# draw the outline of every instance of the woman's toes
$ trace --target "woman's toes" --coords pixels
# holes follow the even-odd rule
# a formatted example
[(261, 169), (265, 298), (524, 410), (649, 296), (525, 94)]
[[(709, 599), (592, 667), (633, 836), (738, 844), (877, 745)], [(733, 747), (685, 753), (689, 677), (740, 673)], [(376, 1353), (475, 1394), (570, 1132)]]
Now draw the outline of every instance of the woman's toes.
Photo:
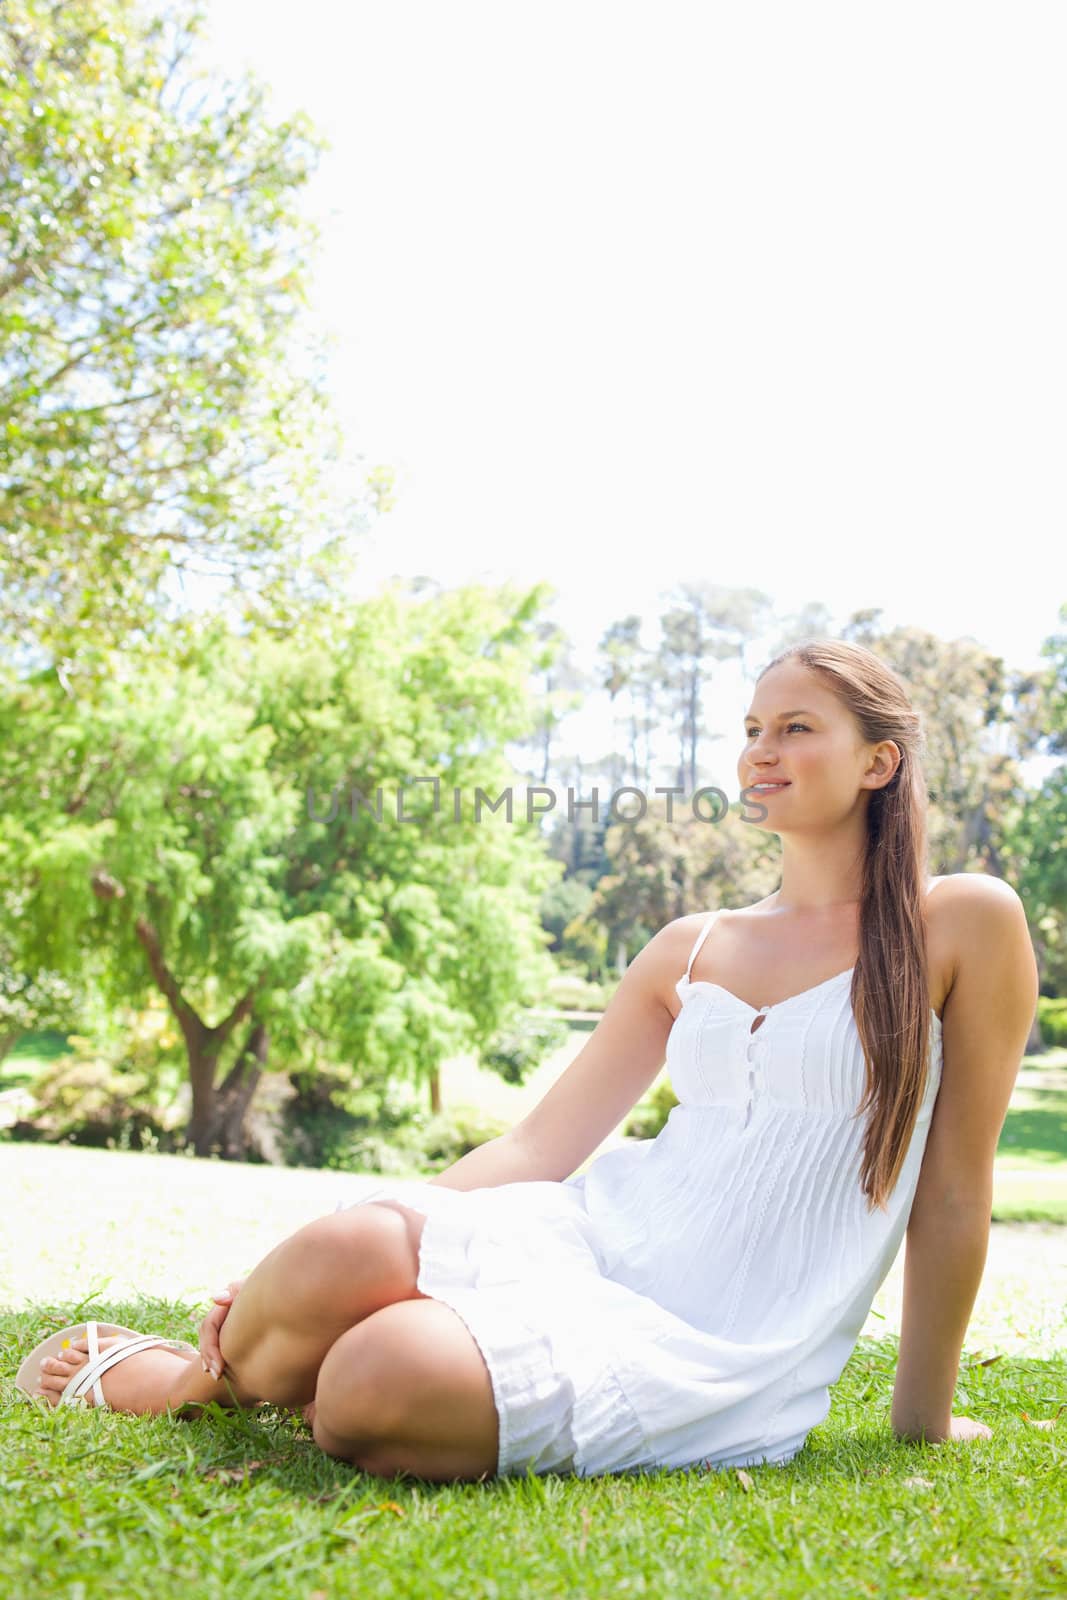
[(76, 1340), (56, 1355), (47, 1355), (41, 1364), (37, 1383), (43, 1395), (54, 1405), (80, 1366), (84, 1366), (90, 1357), (84, 1338), (81, 1350)]
[[(44, 1358), (40, 1364), (39, 1387), (45, 1397), (55, 1404), (75, 1373), (90, 1360), (87, 1337), (78, 1340), (66, 1342), (57, 1355)], [(118, 1341), (113, 1338), (99, 1340), (99, 1349), (104, 1350)], [(95, 1405), (95, 1396), (91, 1388), (87, 1396), (87, 1404)]]
[(45, 1358), (42, 1364), (42, 1370), (57, 1372), (63, 1371), (70, 1375), (77, 1367), (86, 1364), (89, 1358), (87, 1348), (79, 1348), (76, 1344), (60, 1351), (58, 1356)]
[(40, 1386), (47, 1397), (58, 1397), (77, 1370), (89, 1360), (87, 1349), (79, 1349), (76, 1344), (62, 1350), (58, 1356), (45, 1358), (41, 1363), (39, 1376)]
[[(100, 1379), (106, 1405), (111, 1409), (137, 1415), (159, 1415), (166, 1409), (169, 1396), (187, 1369), (189, 1356), (163, 1346), (156, 1346), (136, 1351), (109, 1367)], [(87, 1355), (79, 1352), (88, 1343), (83, 1340), (61, 1353), (55, 1374), (41, 1373), (46, 1395), (54, 1404), (70, 1378), (84, 1365)], [(129, 1343), (129, 1335), (99, 1337), (99, 1350), (104, 1353)], [(80, 1398), (89, 1405), (95, 1405), (94, 1386), (90, 1385)]]

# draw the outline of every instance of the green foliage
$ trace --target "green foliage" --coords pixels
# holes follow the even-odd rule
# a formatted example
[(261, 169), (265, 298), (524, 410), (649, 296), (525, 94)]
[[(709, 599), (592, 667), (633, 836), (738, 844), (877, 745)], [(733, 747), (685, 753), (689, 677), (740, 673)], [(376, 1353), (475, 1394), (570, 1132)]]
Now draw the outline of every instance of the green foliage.
[(1037, 1016), (1042, 1038), (1047, 1046), (1067, 1046), (1067, 998), (1054, 998), (1039, 996), (1037, 1004)]
[(607, 970), (609, 957), (609, 932), (591, 911), (596, 897), (591, 895), (586, 902), (586, 908), (574, 916), (565, 926), (560, 941), (561, 951), (567, 959), (582, 964), (589, 973), (603, 976)]
[(523, 1012), (502, 1032), (483, 1054), (482, 1064), (499, 1075), (506, 1082), (519, 1085), (542, 1064), (548, 1055), (564, 1046), (570, 1037), (570, 1029), (563, 1019)]
[(501, 1136), (513, 1125), (477, 1107), (460, 1105), (446, 1108), (427, 1120), (418, 1137), (418, 1149), (423, 1162), (436, 1170), (442, 1170), (491, 1139)]
[(14, 1040), (27, 1033), (46, 1030), (57, 1024), (69, 1024), (85, 1007), (83, 988), (75, 975), (69, 981), (58, 973), (46, 970), (31, 973), (17, 969), (8, 948), (0, 948), (0, 1041), (8, 1039)]
[[(299, 640), (234, 635), (220, 621), (175, 630), (172, 651), (151, 662), (115, 661), (113, 675), (92, 694), (71, 701), (55, 671), (36, 672), (0, 696), (0, 896), (20, 901), (17, 960), (27, 970), (46, 967), (68, 976), (89, 972), (110, 1004), (139, 1006), (162, 991), (201, 1043), (201, 1065), (190, 1055), (194, 1122), (211, 1127), (211, 1095), (245, 1040), (239, 1016), (268, 1030), (270, 1064), (297, 1071), (331, 1061), (361, 1081), (390, 1077), (421, 1085), (451, 1054), (488, 1048), (515, 1007), (539, 1003), (554, 971), (536, 913), (540, 896), (559, 868), (545, 856), (535, 823), (473, 812), (477, 789), (495, 798), (515, 780), (502, 747), (530, 723), (525, 676), (536, 642), (529, 624), (542, 593), (471, 588), (413, 602), (392, 591), (362, 605), (307, 617)], [(433, 790), (410, 781), (425, 774), (440, 783), (441, 804), (427, 811)], [(331, 812), (308, 796), (343, 790)]]
[(203, 26), (204, 10), (186, 0), (152, 10), (127, 0), (8, 0), (0, 10), (0, 348), (0, 612), (7, 638), (59, 652), (71, 673), (104, 661), (104, 644), (136, 648), (135, 629), (151, 626), (154, 604), (185, 570), (241, 578), (245, 592), (263, 598), (283, 588), (326, 594), (327, 531), (355, 521), (354, 508), (330, 509), (324, 471), (341, 446), (303, 321), (315, 233), (297, 202), (317, 162), (322, 140), (304, 115), (279, 123), (255, 80), (226, 84), (191, 72), (188, 56)]
[(297, 1094), (285, 1108), (281, 1142), (287, 1164), (390, 1176), (429, 1177), (488, 1140), (500, 1135), (510, 1126), (477, 1106), (446, 1107), (434, 1116), (397, 1093), (397, 1085), (367, 1085), (355, 1091), (339, 1076), (324, 1073), (296, 1082)]
[(679, 1104), (668, 1079), (663, 1078), (637, 1103), (623, 1127), (624, 1136), (640, 1139), (655, 1139), (666, 1123), (671, 1111)]
[(290, 1074), (289, 1081), (293, 1092), (283, 1105), (277, 1133), (279, 1154), (287, 1165), (406, 1176), (418, 1165), (418, 1154), (411, 1137), (418, 1134), (419, 1114), (403, 1084), (365, 1080), (358, 1082), (336, 1067), (325, 1065), (317, 1069)]
[(299, 1117), (287, 1115), (280, 1144), (286, 1165), (362, 1173), (379, 1173), (385, 1176), (411, 1176), (420, 1166), (417, 1140), (412, 1138), (413, 1124), (410, 1116), (399, 1123), (353, 1116), (336, 1105), (321, 1106)]
[[(594, 898), (594, 891), (590, 885), (571, 875), (550, 885), (543, 895), (540, 910), (542, 924), (552, 936), (551, 949), (565, 959), (573, 960), (587, 966), (598, 966), (603, 952), (586, 931), (582, 921)], [(577, 937), (571, 937), (570, 931), (572, 923), (577, 925)]]
[(63, 1053), (56, 1053), (42, 1065), (31, 1085), (36, 1106), (15, 1129), (20, 1137), (118, 1149), (181, 1149), (185, 1108), (175, 1103), (173, 1070), (178, 1054), (178, 1042), (164, 1005), (158, 999), (140, 1012), (125, 1011), (110, 1037), (102, 1041), (72, 1034)]
[[(1067, 993), (1067, 853), (1062, 845), (1067, 833), (1067, 764), (1062, 763), (1050, 771), (1038, 789), (1020, 794), (1004, 810), (1001, 823), (1006, 848), (1012, 863), (1012, 882), (1024, 903), (1035, 942), (1043, 984), (1059, 994)], [(1042, 680), (1043, 699), (1048, 709), (1042, 723), (1050, 753), (1062, 755), (1067, 749), (1067, 626), (1061, 632), (1044, 642), (1041, 653), (1050, 661)], [(1061, 610), (1061, 616), (1067, 624), (1067, 604)]]
[(609, 996), (607, 988), (603, 985), (589, 981), (576, 972), (564, 971), (552, 979), (548, 991), (548, 999), (551, 1005), (562, 1010), (602, 1011), (605, 1007)]

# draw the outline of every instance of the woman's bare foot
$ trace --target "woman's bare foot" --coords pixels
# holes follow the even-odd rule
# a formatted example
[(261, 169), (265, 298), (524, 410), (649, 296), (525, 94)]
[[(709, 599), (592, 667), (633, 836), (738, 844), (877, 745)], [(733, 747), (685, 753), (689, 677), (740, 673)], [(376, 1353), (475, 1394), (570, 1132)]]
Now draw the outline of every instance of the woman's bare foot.
[[(120, 1361), (103, 1374), (100, 1380), (106, 1402), (111, 1409), (138, 1415), (164, 1413), (167, 1408), (167, 1398), (186, 1369), (186, 1363), (198, 1358), (196, 1351), (152, 1346)], [(41, 1365), (38, 1392), (56, 1407), (67, 1383), (89, 1360), (87, 1338), (75, 1341), (57, 1357), (46, 1358)], [(102, 1353), (128, 1340), (128, 1336), (110, 1336), (97, 1339)], [(83, 1396), (84, 1403), (95, 1407), (94, 1388), (90, 1385)]]

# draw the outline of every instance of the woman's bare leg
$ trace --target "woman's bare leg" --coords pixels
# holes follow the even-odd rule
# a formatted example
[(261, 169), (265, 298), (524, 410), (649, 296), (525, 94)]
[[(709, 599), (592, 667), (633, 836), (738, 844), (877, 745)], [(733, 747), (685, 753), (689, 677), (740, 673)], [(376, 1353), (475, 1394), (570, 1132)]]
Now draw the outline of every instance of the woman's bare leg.
[[(314, 1220), (275, 1247), (250, 1274), (223, 1324), (219, 1344), (226, 1367), (218, 1381), (203, 1372), (199, 1358), (190, 1360), (156, 1346), (115, 1365), (101, 1380), (108, 1405), (115, 1410), (160, 1414), (169, 1408), (179, 1413), (213, 1401), (224, 1406), (252, 1406), (263, 1401), (285, 1408), (303, 1407), (314, 1399), (319, 1366), (339, 1336), (374, 1311), (399, 1300), (427, 1298), (417, 1290), (418, 1243), (404, 1214), (388, 1205), (370, 1202)], [(78, 1363), (72, 1360), (49, 1363), (50, 1371), (42, 1376), (46, 1396), (54, 1403)]]
[(275, 1405), (297, 1407), (313, 1401), (321, 1362), (340, 1334), (377, 1310), (397, 1301), (424, 1297), (417, 1288), (419, 1260), (405, 1217), (391, 1206), (369, 1203), (315, 1220), (276, 1247), (247, 1279), (220, 1332), (220, 1348), (227, 1370), (245, 1389)]

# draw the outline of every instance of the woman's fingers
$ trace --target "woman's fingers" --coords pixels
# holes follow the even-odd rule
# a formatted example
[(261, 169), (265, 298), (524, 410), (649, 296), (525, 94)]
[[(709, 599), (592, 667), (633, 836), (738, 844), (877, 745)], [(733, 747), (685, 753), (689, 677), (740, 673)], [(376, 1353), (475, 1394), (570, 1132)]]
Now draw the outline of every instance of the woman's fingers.
[(212, 1298), (217, 1302), (204, 1318), (199, 1332), (199, 1347), (204, 1370), (216, 1379), (220, 1376), (224, 1365), (220, 1347), (219, 1337), (222, 1324), (245, 1280), (232, 1280), (226, 1290), (216, 1291)]
[(223, 1364), (219, 1341), (219, 1334), (222, 1324), (230, 1309), (229, 1303), (223, 1303), (212, 1308), (206, 1315), (201, 1324), (199, 1332), (199, 1349), (204, 1368), (216, 1379), (220, 1376)]

